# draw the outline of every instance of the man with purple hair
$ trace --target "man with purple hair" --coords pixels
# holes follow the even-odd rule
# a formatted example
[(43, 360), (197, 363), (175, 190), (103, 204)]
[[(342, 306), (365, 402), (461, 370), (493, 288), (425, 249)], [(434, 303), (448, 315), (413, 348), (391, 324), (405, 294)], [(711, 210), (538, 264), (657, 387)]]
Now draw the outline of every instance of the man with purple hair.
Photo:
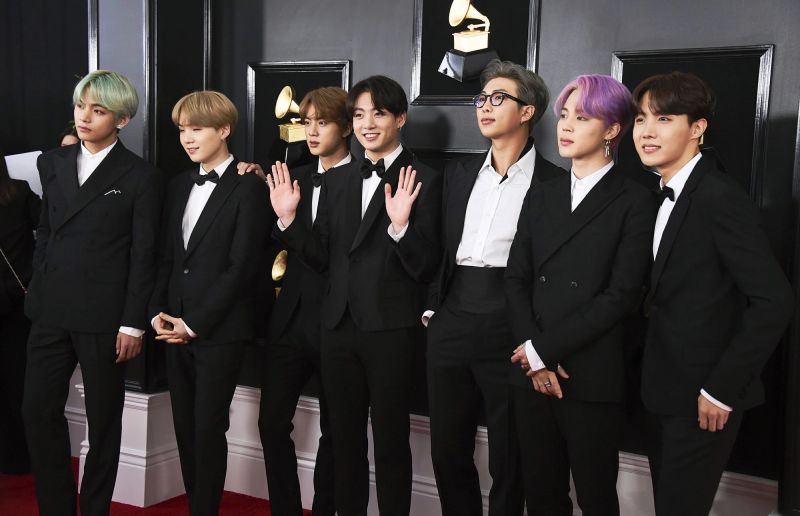
[(512, 374), (517, 381), (513, 402), (522, 460), (528, 515), (573, 515), (569, 492), (571, 471), (582, 515), (619, 515), (616, 487), (618, 464), (618, 440), (622, 429), (626, 378), (624, 368), (624, 319), (639, 307), (649, 265), (656, 204), (650, 191), (627, 178), (613, 160), (613, 152), (633, 118), (631, 95), (625, 86), (606, 75), (580, 76), (565, 87), (555, 103), (559, 154), (572, 160), (571, 173), (532, 189), (523, 205), (505, 276), (507, 304), (517, 348), (511, 359), (523, 366)]

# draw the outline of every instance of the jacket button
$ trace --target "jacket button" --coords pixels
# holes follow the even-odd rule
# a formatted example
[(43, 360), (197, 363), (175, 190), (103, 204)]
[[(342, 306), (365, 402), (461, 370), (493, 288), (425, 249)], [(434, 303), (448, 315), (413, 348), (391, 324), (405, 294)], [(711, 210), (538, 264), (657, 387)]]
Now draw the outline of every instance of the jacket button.
[(574, 281), (571, 281), (570, 283), (570, 287), (575, 288), (579, 287), (578, 286), (578, 283)]
[(184, 275), (185, 274), (188, 274), (189, 273), (189, 269), (187, 268), (183, 270)]
[(546, 277), (543, 275), (539, 277), (539, 282), (541, 283), (545, 283), (546, 281)]

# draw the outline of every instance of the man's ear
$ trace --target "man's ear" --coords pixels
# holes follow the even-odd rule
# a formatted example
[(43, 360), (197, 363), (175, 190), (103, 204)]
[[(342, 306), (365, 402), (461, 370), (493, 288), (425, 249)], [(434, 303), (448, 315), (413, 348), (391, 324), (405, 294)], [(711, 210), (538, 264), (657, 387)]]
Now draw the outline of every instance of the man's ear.
[(615, 123), (608, 127), (604, 136), (604, 140), (612, 140), (618, 136), (621, 130), (621, 125), (615, 122)]
[(691, 135), (692, 139), (701, 139), (705, 132), (707, 128), (708, 123), (706, 119), (702, 118), (692, 123), (691, 128)]
[(521, 124), (528, 122), (532, 122), (536, 111), (535, 107), (531, 105), (527, 105), (522, 108)]
[(219, 129), (220, 133), (221, 139), (226, 140), (229, 136), (231, 132), (231, 129), (230, 125), (227, 125), (223, 126)]
[(408, 113), (404, 112), (402, 113), (396, 117), (397, 127), (398, 129), (402, 128), (405, 124), (407, 119), (407, 114)]
[(125, 115), (120, 117), (116, 120), (116, 126), (118, 130), (121, 129), (127, 125), (130, 121), (130, 117)]

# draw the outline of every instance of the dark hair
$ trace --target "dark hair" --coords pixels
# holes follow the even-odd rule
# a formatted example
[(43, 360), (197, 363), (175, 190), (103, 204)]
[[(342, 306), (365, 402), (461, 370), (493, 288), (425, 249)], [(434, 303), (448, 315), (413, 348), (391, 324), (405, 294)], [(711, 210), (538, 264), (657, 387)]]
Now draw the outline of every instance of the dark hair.
[(59, 147), (64, 138), (69, 135), (73, 136), (77, 138), (78, 136), (77, 131), (75, 127), (74, 122), (70, 122), (69, 124), (60, 134), (57, 141)]
[(670, 73), (655, 75), (647, 78), (636, 87), (633, 92), (633, 98), (637, 112), (642, 112), (642, 100), (645, 94), (649, 92), (649, 101), (650, 109), (659, 114), (682, 115), (687, 115), (690, 123), (703, 119), (710, 120), (714, 113), (715, 103), (715, 97), (709, 86), (701, 79), (693, 74), (676, 71)]
[(354, 85), (347, 95), (347, 111), (348, 115), (352, 120), (355, 102), (360, 95), (366, 92), (370, 93), (375, 108), (382, 111), (387, 111), (397, 116), (407, 112), (408, 108), (408, 103), (406, 93), (400, 84), (392, 79), (380, 75), (376, 75), (363, 79)]
[(10, 202), (16, 191), (16, 188), (9, 175), (6, 162), (4, 155), (0, 151), (0, 204), (4, 205)]

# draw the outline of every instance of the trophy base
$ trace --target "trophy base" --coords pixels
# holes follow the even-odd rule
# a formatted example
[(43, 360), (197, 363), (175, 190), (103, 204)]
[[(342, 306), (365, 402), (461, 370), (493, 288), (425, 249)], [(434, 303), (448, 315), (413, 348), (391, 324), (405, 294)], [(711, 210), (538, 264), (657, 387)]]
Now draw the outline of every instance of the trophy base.
[(491, 60), (499, 57), (496, 51), (492, 49), (486, 49), (470, 52), (464, 52), (454, 49), (450, 49), (445, 55), (438, 69), (439, 72), (460, 82), (469, 81), (479, 77), (482, 71)]
[(303, 124), (292, 123), (287, 124), (279, 124), (279, 135), (280, 139), (288, 143), (292, 143), (305, 140), (305, 130)]

